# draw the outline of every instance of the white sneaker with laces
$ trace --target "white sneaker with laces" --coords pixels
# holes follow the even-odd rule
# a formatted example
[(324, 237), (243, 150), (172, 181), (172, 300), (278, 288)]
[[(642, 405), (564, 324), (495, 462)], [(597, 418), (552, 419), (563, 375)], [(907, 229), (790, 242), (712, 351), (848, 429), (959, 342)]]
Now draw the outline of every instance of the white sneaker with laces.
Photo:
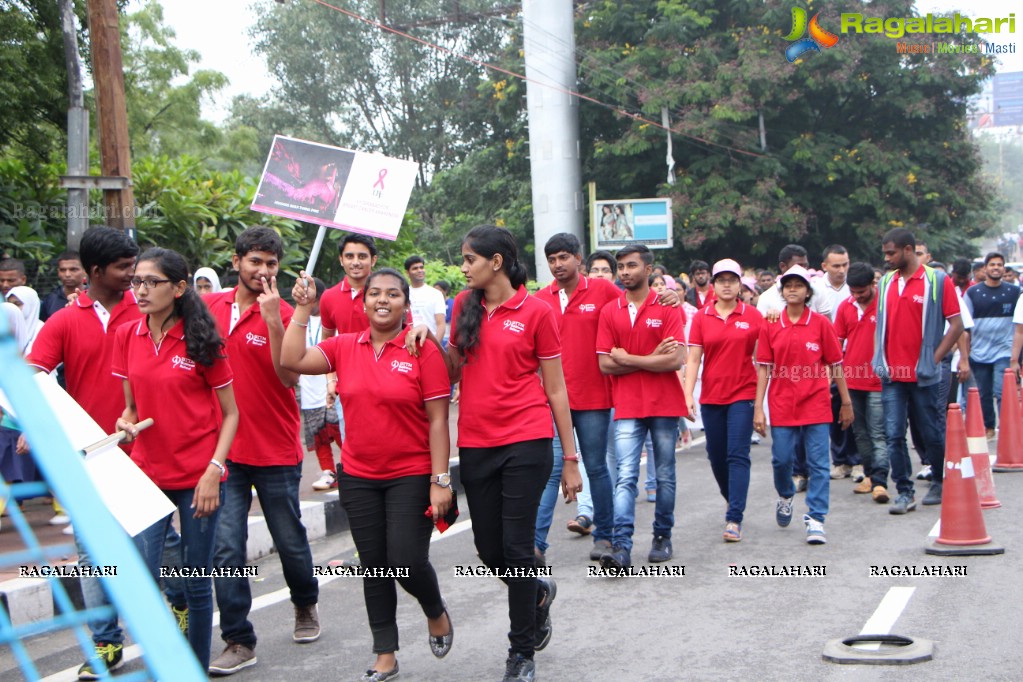
[(827, 544), (824, 528), (824, 523), (813, 518), (808, 515), (804, 515), (803, 519), (806, 530), (806, 542), (809, 544)]
[(921, 469), (916, 475), (916, 480), (925, 480), (929, 481), (932, 480), (932, 470), (930, 465), (924, 465)]

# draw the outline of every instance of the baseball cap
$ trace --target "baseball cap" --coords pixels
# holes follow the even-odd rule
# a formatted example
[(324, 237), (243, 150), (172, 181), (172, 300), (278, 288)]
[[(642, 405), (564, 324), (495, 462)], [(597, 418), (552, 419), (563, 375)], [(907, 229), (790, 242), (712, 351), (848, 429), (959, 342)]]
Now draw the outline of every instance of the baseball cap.
[(810, 273), (803, 267), (799, 265), (793, 265), (780, 276), (779, 283), (783, 284), (784, 280), (791, 277), (799, 277), (806, 283), (807, 287), (812, 287)]
[(716, 262), (713, 267), (712, 272), (712, 279), (722, 273), (730, 273), (741, 279), (742, 277), (742, 272), (738, 263), (732, 259), (724, 259)]

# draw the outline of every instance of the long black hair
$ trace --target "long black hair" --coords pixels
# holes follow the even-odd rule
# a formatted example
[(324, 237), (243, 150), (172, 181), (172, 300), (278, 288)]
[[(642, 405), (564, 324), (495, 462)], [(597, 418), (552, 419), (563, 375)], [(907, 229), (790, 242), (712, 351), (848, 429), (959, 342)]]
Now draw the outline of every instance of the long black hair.
[[(463, 244), (467, 244), (474, 252), (487, 259), (501, 253), (503, 260), (501, 268), (509, 278), (512, 287), (516, 290), (525, 283), (528, 277), (528, 269), (518, 260), (517, 245), (513, 236), (507, 229), (490, 225), (481, 225), (472, 229), (463, 239)], [(462, 358), (467, 359), (470, 352), (478, 346), (480, 341), (480, 330), (483, 314), (483, 302), (485, 293), (483, 289), (472, 289), (461, 309), (457, 322), (455, 343)]]
[[(192, 287), (188, 286), (180, 297), (176, 298), (174, 304), (174, 314), (183, 320), (187, 356), (203, 366), (211, 366), (216, 359), (225, 357), (222, 352), (224, 343), (217, 329), (216, 322), (198, 294)], [(190, 282), (188, 266), (183, 256), (175, 251), (158, 247), (147, 249), (139, 258), (138, 262), (152, 261), (164, 276), (174, 284), (183, 281)]]

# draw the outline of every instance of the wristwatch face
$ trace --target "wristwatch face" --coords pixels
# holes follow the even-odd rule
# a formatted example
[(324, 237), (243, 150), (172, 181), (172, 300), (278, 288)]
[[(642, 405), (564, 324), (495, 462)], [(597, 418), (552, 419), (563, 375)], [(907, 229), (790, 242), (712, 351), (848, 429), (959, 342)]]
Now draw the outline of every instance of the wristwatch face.
[(443, 474), (439, 474), (433, 477), (433, 481), (439, 485), (445, 487), (450, 486), (450, 473), (444, 473)]

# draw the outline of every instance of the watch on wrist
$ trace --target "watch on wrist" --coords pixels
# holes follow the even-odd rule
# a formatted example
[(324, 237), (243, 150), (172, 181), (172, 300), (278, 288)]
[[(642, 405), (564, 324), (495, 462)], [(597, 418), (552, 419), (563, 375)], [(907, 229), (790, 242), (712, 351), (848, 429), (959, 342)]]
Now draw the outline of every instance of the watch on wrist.
[(432, 475), (430, 479), (431, 483), (435, 484), (441, 487), (448, 488), (451, 486), (451, 480), (450, 473), (440, 473), (442, 474)]

